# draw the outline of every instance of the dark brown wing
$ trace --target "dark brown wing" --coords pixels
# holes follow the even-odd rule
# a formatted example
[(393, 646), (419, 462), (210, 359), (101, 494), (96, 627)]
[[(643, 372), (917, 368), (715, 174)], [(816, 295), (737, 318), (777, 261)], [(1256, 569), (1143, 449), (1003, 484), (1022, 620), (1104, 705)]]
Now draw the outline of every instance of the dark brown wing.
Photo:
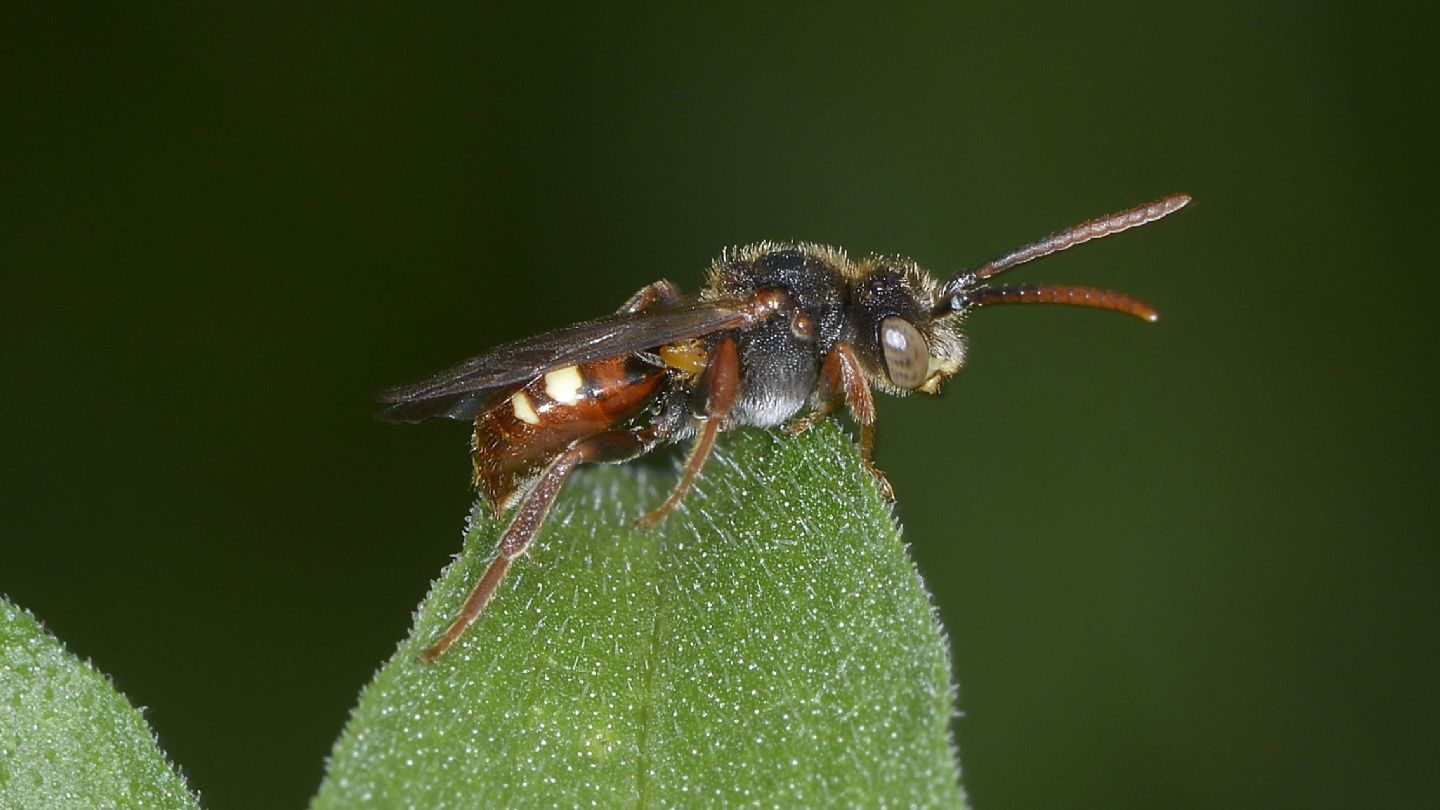
[(420, 382), (389, 389), (378, 397), (387, 406), (378, 416), (386, 421), (414, 422), (433, 417), (468, 419), (504, 400), (515, 389), (550, 370), (650, 349), (742, 325), (748, 317), (735, 306), (720, 302), (687, 303), (678, 308), (617, 314), (578, 323), (500, 346)]

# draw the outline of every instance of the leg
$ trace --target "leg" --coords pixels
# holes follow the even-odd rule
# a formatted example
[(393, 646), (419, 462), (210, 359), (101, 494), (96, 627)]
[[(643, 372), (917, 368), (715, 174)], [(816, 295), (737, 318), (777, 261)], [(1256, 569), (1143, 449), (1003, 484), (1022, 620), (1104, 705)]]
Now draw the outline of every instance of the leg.
[(681, 479), (672, 493), (662, 505), (641, 519), (638, 525), (643, 529), (651, 528), (673, 511), (691, 488), (712, 449), (716, 437), (726, 416), (737, 400), (740, 374), (738, 347), (733, 337), (726, 337), (716, 346), (702, 382), (706, 395), (706, 421), (687, 462)]
[(527, 552), (569, 474), (582, 463), (601, 461), (622, 461), (643, 454), (658, 441), (650, 430), (632, 432), (615, 432), (602, 434), (578, 442), (557, 457), (547, 466), (535, 485), (521, 502), (514, 518), (500, 539), (496, 556), (470, 594), (458, 615), (439, 640), (421, 654), (421, 660), (428, 664), (443, 655), (481, 614), (506, 575), (513, 561)]
[(661, 280), (652, 283), (642, 288), (629, 298), (617, 312), (624, 314), (631, 314), (641, 312), (655, 307), (666, 309), (672, 307), (680, 302), (682, 297), (677, 287), (667, 280)]
[(793, 436), (806, 432), (824, 419), (829, 417), (844, 400), (845, 383), (841, 361), (841, 354), (837, 351), (833, 351), (825, 357), (821, 367), (817, 384), (819, 399), (817, 406), (804, 416), (796, 419), (786, 426), (786, 431)]
[(873, 395), (850, 345), (842, 342), (837, 344), (826, 357), (820, 372), (820, 387), (822, 398), (821, 406), (787, 428), (792, 435), (803, 432), (831, 413), (837, 406), (837, 400), (841, 398), (860, 429), (860, 449), (861, 457), (881, 488), (883, 496), (890, 501), (894, 500), (893, 489), (884, 475), (873, 463), (874, 425), (876, 418)]

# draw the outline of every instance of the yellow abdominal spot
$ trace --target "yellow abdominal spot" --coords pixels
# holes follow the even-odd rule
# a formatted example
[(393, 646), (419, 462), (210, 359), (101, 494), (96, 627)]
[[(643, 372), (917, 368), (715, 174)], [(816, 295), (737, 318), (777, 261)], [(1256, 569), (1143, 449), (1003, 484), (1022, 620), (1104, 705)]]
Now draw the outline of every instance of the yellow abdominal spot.
[(520, 420), (532, 425), (538, 425), (541, 421), (525, 391), (518, 391), (510, 398), (514, 415)]
[(566, 405), (575, 405), (580, 399), (584, 383), (577, 366), (571, 365), (544, 374), (545, 392), (558, 403)]

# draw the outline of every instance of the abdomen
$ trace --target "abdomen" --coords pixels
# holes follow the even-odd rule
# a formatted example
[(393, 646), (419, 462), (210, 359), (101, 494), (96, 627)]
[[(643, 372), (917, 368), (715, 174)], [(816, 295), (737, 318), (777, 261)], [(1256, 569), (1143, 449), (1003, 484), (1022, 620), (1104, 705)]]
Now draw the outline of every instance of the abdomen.
[(554, 369), (516, 390), (508, 399), (476, 417), (473, 448), (475, 485), (498, 513), (511, 507), (520, 489), (557, 455), (578, 440), (613, 430), (640, 412), (652, 400), (668, 371), (629, 355)]

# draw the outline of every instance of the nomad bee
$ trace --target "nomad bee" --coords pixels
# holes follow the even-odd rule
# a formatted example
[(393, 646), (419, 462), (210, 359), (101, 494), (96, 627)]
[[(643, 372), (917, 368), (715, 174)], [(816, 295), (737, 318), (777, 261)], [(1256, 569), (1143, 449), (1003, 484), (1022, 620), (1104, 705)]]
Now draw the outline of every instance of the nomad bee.
[[(582, 463), (629, 461), (662, 445), (695, 438), (682, 474), (671, 495), (639, 523), (650, 528), (674, 510), (695, 482), (720, 432), (742, 426), (803, 431), (843, 406), (858, 424), (860, 456), (870, 465), (875, 417), (872, 388), (893, 394), (937, 393), (943, 381), (963, 368), (967, 349), (959, 327), (971, 311), (995, 304), (1052, 303), (1112, 310), (1153, 322), (1159, 317), (1151, 306), (1122, 294), (1083, 287), (1047, 285), (991, 287), (989, 279), (1023, 263), (1163, 218), (1189, 203), (1189, 196), (1177, 195), (1068, 228), (942, 283), (911, 261), (877, 256), (854, 262), (839, 250), (811, 244), (762, 243), (726, 252), (711, 267), (707, 284), (698, 297), (688, 299), (664, 279), (638, 290), (617, 312), (500, 346), (427, 380), (384, 392), (382, 419), (408, 423), (434, 417), (473, 420), (474, 484), (497, 513), (516, 510), (498, 545), (498, 552), (449, 629), (422, 656), (430, 662), (442, 655), (481, 614), (515, 560), (529, 548), (567, 477)], [(889, 484), (871, 467), (888, 497)]]

